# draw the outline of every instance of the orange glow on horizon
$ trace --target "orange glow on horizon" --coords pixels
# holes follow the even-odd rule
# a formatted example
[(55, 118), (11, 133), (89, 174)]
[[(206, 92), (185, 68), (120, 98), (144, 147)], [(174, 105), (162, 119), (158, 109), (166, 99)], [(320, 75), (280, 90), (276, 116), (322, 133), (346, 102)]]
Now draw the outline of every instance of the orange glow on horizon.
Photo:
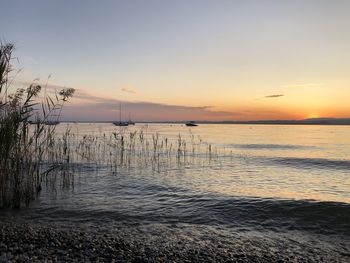
[(320, 115), (316, 113), (311, 113), (313, 114), (309, 114), (306, 118), (311, 118), (309, 119), (316, 118), (320, 118), (321, 116)]

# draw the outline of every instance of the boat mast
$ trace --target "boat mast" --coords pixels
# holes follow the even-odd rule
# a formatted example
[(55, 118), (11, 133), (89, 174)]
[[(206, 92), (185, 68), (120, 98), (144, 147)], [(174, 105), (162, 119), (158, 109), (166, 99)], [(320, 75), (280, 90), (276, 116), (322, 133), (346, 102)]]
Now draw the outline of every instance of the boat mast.
[(120, 117), (120, 124), (121, 122), (121, 102), (119, 106), (120, 106), (119, 109), (120, 107), (119, 111), (120, 115), (119, 113)]

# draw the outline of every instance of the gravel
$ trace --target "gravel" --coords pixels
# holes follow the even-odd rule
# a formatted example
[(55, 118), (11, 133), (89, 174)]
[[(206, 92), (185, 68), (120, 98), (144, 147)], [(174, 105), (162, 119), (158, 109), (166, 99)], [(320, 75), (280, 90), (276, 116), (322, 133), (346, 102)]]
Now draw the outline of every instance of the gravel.
[(322, 246), (318, 244), (310, 244), (306, 241), (302, 242), (287, 240), (283, 237), (271, 239), (259, 235), (254, 237), (247, 235), (220, 236), (220, 232), (206, 231), (196, 231), (200, 233), (195, 234), (181, 230), (166, 231), (161, 226), (156, 234), (137, 228), (107, 230), (89, 227), (67, 227), (30, 223), (7, 223), (0, 222), (0, 263), (7, 262), (263, 262), (350, 262), (350, 253), (346, 243), (336, 251), (333, 246)]

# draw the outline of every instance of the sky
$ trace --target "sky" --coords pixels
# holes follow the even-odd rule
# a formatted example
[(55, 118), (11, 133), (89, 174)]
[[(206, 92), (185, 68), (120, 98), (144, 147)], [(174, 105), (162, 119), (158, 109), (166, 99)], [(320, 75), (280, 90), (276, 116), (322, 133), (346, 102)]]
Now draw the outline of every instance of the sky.
[(72, 87), (76, 89), (75, 97), (64, 107), (62, 120), (105, 121), (119, 119), (119, 103), (122, 103), (123, 117), (141, 121), (222, 120), (297, 119), (321, 117), (350, 117), (350, 29), (350, 1), (346, 0), (255, 0), (171, 0), (128, 1), (52, 0), (10, 1), (0, 0), (2, 8), (0, 19), (0, 38), (4, 41), (15, 42), (18, 61), (14, 61), (15, 67), (22, 70), (16, 77), (16, 85), (27, 85), (38, 77), (43, 85), (47, 80), (50, 88)]

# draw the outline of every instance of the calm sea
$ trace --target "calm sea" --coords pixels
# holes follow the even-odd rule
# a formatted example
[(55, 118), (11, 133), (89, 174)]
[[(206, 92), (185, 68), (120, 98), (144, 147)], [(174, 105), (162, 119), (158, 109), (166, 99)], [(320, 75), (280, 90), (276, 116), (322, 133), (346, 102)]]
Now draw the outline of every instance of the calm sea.
[[(221, 233), (244, 233), (270, 237), (274, 235), (282, 235), (295, 242), (308, 239), (328, 245), (336, 244), (349, 245), (350, 233), (350, 126), (301, 126), (279, 125), (201, 125), (191, 128), (177, 124), (148, 124), (148, 133), (158, 133), (162, 136), (176, 140), (179, 134), (184, 138), (195, 136), (206, 142), (231, 153), (230, 157), (207, 167), (186, 166), (159, 172), (148, 170), (131, 170), (114, 174), (103, 167), (90, 170), (88, 166), (76, 176), (74, 188), (55, 192), (43, 192), (39, 199), (28, 208), (17, 212), (9, 211), (3, 214), (29, 220), (67, 224), (84, 224), (94, 227), (118, 228), (123, 227), (141, 227), (151, 233), (156, 229), (167, 231), (174, 229), (186, 229), (188, 235), (199, 235), (204, 228), (207, 234), (217, 236)], [(95, 134), (110, 133), (119, 129), (111, 124), (69, 124), (73, 132), (81, 134)], [(138, 124), (125, 129), (130, 131), (144, 129), (145, 125)], [(67, 124), (60, 124), (57, 128), (60, 133), (66, 128)]]

